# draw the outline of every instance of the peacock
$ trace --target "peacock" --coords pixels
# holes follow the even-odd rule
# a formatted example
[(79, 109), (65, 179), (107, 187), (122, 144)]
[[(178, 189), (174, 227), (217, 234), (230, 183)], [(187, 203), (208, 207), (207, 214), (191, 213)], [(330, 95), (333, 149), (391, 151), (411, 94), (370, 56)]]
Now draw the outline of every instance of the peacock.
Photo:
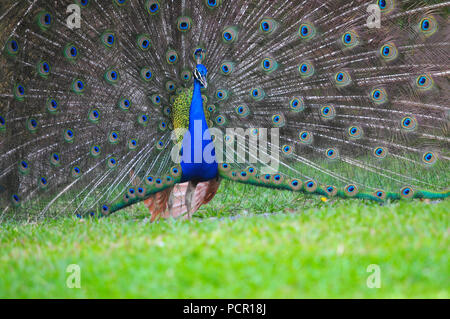
[(322, 196), (382, 202), (405, 199), (443, 199), (449, 196), (449, 149), (450, 135), (449, 59), (450, 45), (448, 27), (449, 0), (175, 0), (1, 0), (0, 8), (0, 221), (13, 220), (35, 221), (63, 216), (105, 216), (141, 201), (149, 208), (152, 221), (167, 217), (190, 216), (215, 196), (222, 180)]

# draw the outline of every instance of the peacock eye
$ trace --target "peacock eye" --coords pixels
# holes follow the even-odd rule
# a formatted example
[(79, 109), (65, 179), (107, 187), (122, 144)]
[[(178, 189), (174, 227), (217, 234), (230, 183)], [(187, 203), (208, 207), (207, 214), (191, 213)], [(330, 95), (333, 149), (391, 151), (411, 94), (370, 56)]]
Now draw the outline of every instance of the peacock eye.
[(148, 123), (148, 116), (145, 114), (142, 114), (138, 115), (138, 123), (143, 126), (146, 126)]
[(243, 105), (243, 104), (235, 107), (235, 110), (237, 114), (240, 118), (246, 118), (250, 114), (250, 110), (247, 105)]
[(264, 99), (265, 95), (265, 93), (263, 89), (261, 88), (254, 88), (250, 90), (250, 96), (256, 101), (260, 101)]
[(401, 127), (407, 131), (414, 131), (417, 127), (418, 126), (417, 121), (414, 117), (406, 116), (408, 117), (404, 117), (401, 121)]
[(118, 107), (124, 111), (126, 111), (130, 109), (131, 105), (131, 101), (127, 98), (124, 97), (120, 99), (118, 103)]
[(381, 47), (380, 51), (381, 55), (382, 58), (387, 61), (391, 61), (397, 58), (398, 56), (398, 51), (394, 43), (393, 42), (389, 42)]
[(186, 32), (190, 30), (191, 29), (192, 21), (190, 17), (181, 17), (177, 19), (177, 26), (178, 30), (182, 32)]
[(299, 97), (295, 97), (291, 99), (289, 103), (291, 111), (296, 112), (300, 112), (304, 110), (304, 108), (305, 108), (303, 99)]
[(192, 73), (188, 70), (183, 70), (181, 74), (181, 78), (186, 82), (190, 81), (192, 77)]
[(40, 188), (44, 189), (45, 188), (46, 188), (48, 184), (48, 180), (44, 177), (41, 177), (39, 180), (39, 184)]
[(112, 157), (108, 159), (107, 162), (107, 167), (110, 169), (114, 169), (117, 165), (117, 159), (114, 157)]
[(173, 93), (176, 89), (175, 83), (172, 81), (167, 81), (165, 85), (166, 90), (170, 93)]
[(317, 182), (314, 180), (309, 180), (305, 182), (305, 189), (306, 191), (311, 193), (315, 191), (316, 191), (317, 187)]
[(313, 135), (308, 131), (301, 131), (299, 134), (299, 140), (304, 144), (311, 144), (313, 141)]
[(93, 145), (91, 148), (90, 153), (92, 157), (96, 158), (101, 155), (101, 150), (100, 146), (96, 145)]
[(411, 187), (407, 186), (401, 188), (400, 193), (401, 196), (406, 199), (412, 198), (414, 195), (414, 191)]
[(50, 163), (54, 166), (59, 166), (60, 164), (60, 157), (58, 153), (52, 153), (50, 159)]
[(238, 31), (237, 27), (235, 27), (231, 26), (224, 29), (222, 33), (222, 36), (224, 43), (229, 44), (233, 43), (233, 42), (237, 41), (238, 37)]
[(55, 113), (58, 109), (58, 103), (55, 99), (51, 98), (49, 98), (46, 103), (46, 107), (49, 112), (51, 113)]
[(28, 174), (30, 169), (28, 162), (24, 160), (20, 161), (20, 162), (18, 166), (19, 172), (24, 175)]
[(114, 3), (119, 6), (123, 6), (126, 2), (128, 0), (114, 0)]
[(178, 54), (176, 50), (171, 49), (166, 52), (166, 60), (168, 64), (174, 64), (178, 62)]
[(137, 41), (137, 45), (141, 51), (148, 51), (151, 46), (151, 42), (150, 37), (148, 34), (142, 34), (138, 36)]
[(272, 117), (272, 123), (274, 127), (282, 127), (284, 126), (286, 121), (284, 115), (280, 113), (276, 114), (275, 113)]
[(74, 93), (80, 94), (84, 92), (85, 90), (85, 85), (83, 81), (84, 80), (76, 79), (75, 79), (72, 84), (72, 89)]
[(216, 94), (216, 98), (217, 97), (219, 101), (223, 101), (227, 99), (229, 95), (228, 91), (227, 90), (219, 89), (221, 90), (217, 90)]
[(355, 139), (359, 139), (363, 136), (363, 132), (361, 128), (358, 126), (352, 126), (348, 128), (348, 134), (350, 138)]
[(269, 35), (273, 33), (277, 28), (278, 27), (278, 23), (274, 20), (271, 18), (264, 18), (260, 23), (260, 28), (261, 32), (265, 35)]
[(377, 88), (373, 90), (372, 89), (370, 96), (371, 100), (376, 104), (382, 104), (386, 102), (387, 100), (387, 95), (386, 91), (382, 88)]
[(304, 62), (300, 64), (298, 69), (301, 77), (306, 78), (308, 78), (314, 75), (315, 71), (314, 67), (311, 62), (307, 61)]
[(205, 2), (206, 6), (210, 9), (214, 9), (218, 7), (221, 3), (222, 0), (205, 0)]
[(119, 81), (120, 77), (118, 70), (114, 69), (108, 69), (105, 73), (104, 77), (106, 81), (110, 84), (115, 84)]
[(227, 120), (225, 116), (223, 115), (217, 115), (215, 119), (215, 123), (220, 126), (222, 126), (226, 124), (227, 122)]
[(278, 67), (278, 63), (274, 60), (271, 58), (264, 58), (261, 63), (262, 70), (267, 73), (269, 74), (276, 70)]
[(78, 49), (73, 45), (71, 44), (69, 44), (65, 46), (64, 52), (64, 56), (69, 60), (74, 60), (78, 55)]
[(141, 79), (145, 82), (149, 82), (152, 79), (153, 75), (149, 67), (145, 67), (140, 70), (140, 75)]
[(326, 158), (330, 160), (334, 160), (338, 158), (339, 157), (339, 153), (337, 149), (333, 148), (330, 148), (325, 151)]
[(14, 204), (16, 204), (16, 205), (20, 203), (20, 199), (18, 195), (17, 194), (13, 194), (11, 198)]
[(161, 140), (160, 140), (156, 142), (156, 146), (157, 150), (161, 151), (161, 149), (162, 151), (165, 145), (163, 141)]
[(359, 44), (359, 39), (357, 33), (354, 31), (349, 31), (345, 33), (344, 34), (341, 39), (344, 46), (348, 48), (352, 48)]
[(436, 163), (437, 159), (438, 159), (435, 153), (433, 152), (425, 152), (422, 157), (423, 162), (428, 165), (432, 165), (432, 164)]
[(234, 69), (234, 63), (232, 62), (223, 62), (220, 67), (221, 73), (224, 75), (229, 75), (233, 73)]
[(374, 191), (376, 192), (374, 193), (376, 197), (382, 200), (384, 200), (386, 197), (386, 192), (382, 190), (376, 190), (378, 191)]
[(320, 113), (321, 118), (325, 120), (329, 120), (333, 119), (336, 115), (336, 111), (334, 107), (330, 105), (328, 105), (321, 108)]
[(302, 23), (299, 28), (299, 31), (298, 31), (300, 38), (305, 39), (303, 40), (308, 40), (314, 37), (316, 32), (314, 27), (312, 24), (306, 23)]
[(45, 31), (49, 29), (51, 27), (52, 21), (52, 17), (50, 13), (43, 11), (42, 11), (38, 13), (37, 18), (37, 23), (41, 30)]
[(38, 65), (38, 73), (43, 77), (47, 77), (50, 72), (50, 64), (49, 64), (46, 62), (40, 62)]
[(416, 84), (419, 90), (425, 91), (430, 89), (431, 88), (432, 88), (434, 83), (432, 78), (431, 75), (427, 74), (424, 74), (417, 77)]
[(283, 155), (288, 156), (292, 155), (294, 151), (294, 147), (290, 145), (283, 145), (282, 147), (282, 151)]
[(19, 50), (19, 45), (17, 41), (15, 39), (11, 38), (12, 39), (9, 39), (5, 47), (6, 51), (9, 55), (14, 56), (18, 54)]
[(151, 99), (151, 102), (155, 105), (159, 106), (161, 103), (161, 99), (160, 95), (156, 94), (153, 94), (150, 99)]
[(15, 98), (19, 101), (23, 101), (25, 97), (25, 87), (21, 84), (16, 84), (13, 89), (13, 93)]
[(82, 8), (83, 6), (83, 8), (88, 6), (89, 4), (89, 0), (77, 0), (77, 1)]
[(147, 0), (146, 5), (147, 11), (150, 15), (154, 15), (158, 13), (160, 9), (159, 2), (156, 0)]
[(437, 31), (438, 27), (438, 24), (436, 20), (433, 16), (429, 15), (423, 18), (422, 18), (419, 24), (419, 29), (422, 33), (424, 35), (427, 37), (431, 36), (433, 34)]
[(130, 139), (127, 144), (128, 145), (128, 149), (131, 150), (135, 150), (137, 147), (137, 140), (135, 139)]
[(379, 1), (377, 3), (379, 7), (381, 12), (384, 14), (388, 14), (393, 11), (393, 10), (395, 7), (395, 0), (377, 0)]
[(71, 173), (72, 177), (73, 178), (75, 179), (80, 177), (81, 175), (81, 170), (79, 166), (76, 166), (72, 167)]
[(350, 74), (346, 71), (341, 71), (335, 74), (335, 83), (337, 87), (344, 87), (349, 85), (350, 83), (351, 85), (351, 79)]
[(349, 185), (348, 185), (344, 188), (344, 192), (345, 192), (347, 196), (352, 197), (356, 196), (358, 192), (358, 189), (356, 185), (352, 184)]
[(114, 45), (116, 41), (115, 34), (109, 31), (105, 31), (101, 36), (101, 41), (106, 48), (112, 48)]
[(74, 133), (72, 129), (66, 129), (64, 132), (64, 138), (66, 142), (71, 143), (73, 142), (74, 138)]
[(387, 150), (383, 147), (376, 147), (373, 152), (373, 154), (376, 158), (383, 159), (387, 156)]

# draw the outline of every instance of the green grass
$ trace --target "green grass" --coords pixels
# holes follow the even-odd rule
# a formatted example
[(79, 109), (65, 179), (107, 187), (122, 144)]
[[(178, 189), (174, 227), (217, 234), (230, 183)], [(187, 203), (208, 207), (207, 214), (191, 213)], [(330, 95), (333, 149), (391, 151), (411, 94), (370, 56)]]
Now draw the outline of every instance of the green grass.
[[(107, 298), (120, 297), (153, 298), (320, 298), (328, 297), (371, 298), (424, 297), (449, 298), (449, 281), (450, 270), (448, 259), (450, 201), (434, 203), (416, 201), (392, 203), (382, 206), (375, 203), (352, 200), (335, 200), (323, 202), (320, 198), (225, 182), (214, 200), (202, 209), (193, 221), (170, 221), (153, 224), (148, 223), (146, 208), (141, 204), (128, 208), (113, 216), (96, 220), (83, 220), (68, 218), (37, 224), (18, 224), (10, 222), (0, 225), (0, 298)], [(66, 288), (66, 266), (77, 263), (81, 268), (81, 289)], [(378, 264), (381, 270), (381, 289), (369, 289), (365, 281), (370, 274), (366, 271), (369, 264)]]

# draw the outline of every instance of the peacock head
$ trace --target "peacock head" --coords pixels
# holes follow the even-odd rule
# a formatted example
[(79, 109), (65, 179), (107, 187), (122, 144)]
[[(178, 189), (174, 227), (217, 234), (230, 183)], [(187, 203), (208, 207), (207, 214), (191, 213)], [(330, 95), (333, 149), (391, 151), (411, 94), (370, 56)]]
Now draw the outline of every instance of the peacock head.
[(199, 81), (201, 85), (203, 88), (207, 88), (207, 68), (202, 64), (197, 64), (196, 68), (194, 69), (193, 73), (195, 80)]
[(196, 67), (193, 72), (194, 78), (200, 83), (203, 88), (207, 88), (207, 79), (206, 81), (207, 73), (207, 68), (201, 63), (205, 52), (205, 50), (201, 48), (199, 48), (195, 50), (194, 55), (196, 59), (197, 64)]

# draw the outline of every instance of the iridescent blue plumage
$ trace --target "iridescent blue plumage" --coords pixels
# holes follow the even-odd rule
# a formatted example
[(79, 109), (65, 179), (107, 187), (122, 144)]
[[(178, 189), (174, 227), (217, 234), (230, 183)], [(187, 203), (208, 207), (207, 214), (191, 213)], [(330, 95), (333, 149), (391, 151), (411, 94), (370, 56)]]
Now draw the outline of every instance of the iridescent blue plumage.
[(194, 89), (189, 114), (189, 128), (183, 140), (181, 154), (182, 182), (191, 181), (199, 182), (211, 180), (217, 177), (218, 167), (215, 156), (215, 151), (214, 144), (211, 137), (206, 120), (203, 107), (203, 101), (201, 93), (201, 88), (207, 88), (207, 70), (204, 65), (198, 64), (194, 72)]

